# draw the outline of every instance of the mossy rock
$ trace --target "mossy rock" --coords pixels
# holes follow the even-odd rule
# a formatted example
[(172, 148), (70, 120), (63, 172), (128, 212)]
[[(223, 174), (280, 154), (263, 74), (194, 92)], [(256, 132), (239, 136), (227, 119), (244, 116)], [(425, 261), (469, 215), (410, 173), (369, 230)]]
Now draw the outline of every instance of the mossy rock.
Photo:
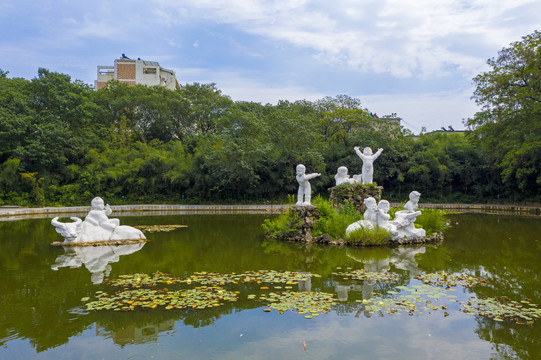
[(338, 208), (338, 206), (343, 204), (347, 201), (354, 206), (356, 210), (363, 214), (366, 208), (363, 202), (365, 198), (371, 197), (375, 198), (378, 203), (381, 199), (381, 196), (383, 188), (382, 186), (378, 186), (374, 184), (363, 184), (357, 183), (351, 184), (345, 183), (328, 189), (330, 193), (329, 201), (333, 204), (334, 207)]

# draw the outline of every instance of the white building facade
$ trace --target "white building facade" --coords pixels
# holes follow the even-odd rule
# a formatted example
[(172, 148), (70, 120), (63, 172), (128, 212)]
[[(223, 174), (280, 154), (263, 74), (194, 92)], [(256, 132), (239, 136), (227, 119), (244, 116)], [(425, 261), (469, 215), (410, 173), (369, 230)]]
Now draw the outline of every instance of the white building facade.
[(169, 89), (174, 90), (180, 87), (180, 85), (174, 71), (161, 67), (158, 62), (140, 60), (133, 60), (124, 56), (120, 59), (116, 59), (113, 66), (97, 66), (97, 79), (95, 82), (95, 89), (98, 90), (106, 87), (108, 81), (114, 79), (132, 86), (139, 84), (150, 86), (163, 86)]

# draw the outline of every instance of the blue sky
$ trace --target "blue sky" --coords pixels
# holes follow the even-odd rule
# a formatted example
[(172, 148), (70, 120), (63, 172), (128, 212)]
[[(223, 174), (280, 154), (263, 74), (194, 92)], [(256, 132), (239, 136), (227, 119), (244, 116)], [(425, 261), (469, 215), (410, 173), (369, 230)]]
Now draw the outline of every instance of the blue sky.
[(180, 83), (213, 83), (232, 99), (275, 104), (279, 100), (313, 100), (344, 94), (361, 99), (361, 105), (380, 116), (395, 113), (404, 120), (403, 125), (417, 134), (424, 126), (428, 131), (451, 125), (456, 129), (464, 129), (462, 120), (472, 116), (479, 109), (471, 98), (474, 88), (472, 77), (489, 69), (485, 62), (505, 47), (540, 28), (541, 1), (535, 0), (295, 0), (116, 0), (112, 1), (26, 0), (0, 0), (0, 67), (12, 77), (35, 78), (39, 67), (70, 75), (74, 78), (93, 85), (97, 65), (110, 65), (123, 53), (130, 57), (159, 62), (164, 67), (175, 70)]

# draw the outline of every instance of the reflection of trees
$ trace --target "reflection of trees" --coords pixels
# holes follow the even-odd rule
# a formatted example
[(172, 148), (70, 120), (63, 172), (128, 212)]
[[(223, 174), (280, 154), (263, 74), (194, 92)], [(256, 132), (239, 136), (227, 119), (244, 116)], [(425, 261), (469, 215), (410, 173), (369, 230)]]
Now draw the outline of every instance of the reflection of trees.
[[(468, 214), (452, 217), (453, 221), (458, 221), (448, 233), (442, 245), (449, 256), (449, 260), (444, 267), (433, 268), (432, 271), (443, 271), (467, 272), (487, 279), (489, 283), (469, 290), (481, 298), (505, 296), (513, 300), (531, 299), (535, 304), (541, 304), (541, 244), (538, 240), (541, 229), (539, 218), (528, 218), (502, 215)], [(515, 324), (507, 321), (501, 324), (489, 319), (482, 319), (477, 320), (479, 338), (492, 342), (501, 357), (506, 358), (515, 351), (520, 359), (535, 358), (541, 348), (541, 325), (539, 321), (529, 326)]]
[(71, 314), (67, 311), (80, 305), (80, 298), (87, 295), (90, 289), (84, 285), (88, 282), (79, 271), (68, 275), (59, 273), (51, 277), (51, 272), (43, 271), (43, 267), (47, 269), (53, 261), (56, 254), (50, 248), (50, 243), (57, 240), (57, 235), (47, 219), (1, 223), (0, 254), (0, 269), (1, 273), (0, 290), (0, 340), (1, 345), (10, 333), (17, 333), (19, 338), (27, 338), (34, 347), (40, 352), (66, 343), (71, 336), (81, 333), (86, 327), (93, 322), (89, 319)]
[[(396, 248), (344, 248), (263, 240), (260, 224), (265, 216), (217, 215), (213, 216), (199, 216), (129, 217), (122, 221), (128, 224), (187, 224), (188, 228), (165, 233), (154, 233), (141, 251), (120, 259), (113, 267), (112, 276), (136, 272), (152, 273), (158, 271), (180, 276), (197, 271), (212, 271), (227, 273), (261, 269), (281, 269), (322, 274), (324, 278), (313, 278), (310, 285), (312, 291), (338, 292), (338, 288), (347, 290), (347, 301), (337, 304), (337, 313), (357, 314), (363, 307), (354, 301), (366, 298), (373, 292), (384, 294), (401, 284), (407, 284), (414, 271), (470, 272), (489, 279), (490, 285), (472, 289), (479, 298), (505, 296), (515, 299), (529, 298), (540, 305), (541, 244), (534, 240), (541, 231), (540, 220), (491, 215), (462, 215), (453, 217), (453, 221), (458, 221), (446, 235), (445, 241), (435, 247), (427, 245), (425, 253), (414, 247), (402, 261)], [(15, 338), (28, 339), (38, 352), (63, 345), (96, 322), (104, 333), (117, 334), (120, 343), (130, 334), (143, 336), (143, 328), (148, 336), (167, 328), (173, 322), (181, 321), (187, 326), (199, 327), (211, 325), (222, 316), (262, 306), (261, 302), (245, 300), (247, 294), (261, 294), (260, 285), (248, 284), (224, 286), (227, 290), (238, 290), (240, 301), (210, 309), (178, 311), (156, 310), (128, 312), (95, 312), (80, 316), (81, 298), (94, 295), (95, 290), (116, 291), (103, 285), (92, 286), (86, 269), (64, 269), (54, 272), (49, 269), (63, 250), (48, 245), (59, 238), (47, 219), (0, 223), (0, 279), (0, 346)], [(507, 322), (499, 323), (486, 319), (478, 319), (478, 333), (480, 338), (493, 343), (496, 350), (503, 357), (514, 352), (521, 358), (534, 358), (541, 346), (541, 325), (522, 326)], [(388, 268), (402, 275), (399, 282), (373, 284), (331, 276), (337, 267), (358, 269), (366, 266), (375, 270)], [(300, 285), (295, 290), (307, 290)]]
[(265, 240), (262, 244), (265, 254), (271, 254), (280, 256), (286, 263), (286, 268), (295, 270), (296, 271), (315, 272), (319, 274), (327, 274), (333, 271), (336, 267), (340, 267), (354, 265), (354, 262), (344, 257), (346, 248), (341, 248), (329, 246), (313, 244), (309, 244), (271, 240)]
[(474, 331), (478, 334), (479, 338), (492, 343), (494, 349), (502, 359), (534, 359), (539, 357), (539, 352), (541, 348), (541, 341), (538, 336), (541, 332), (541, 327), (538, 321), (530, 326), (521, 325), (510, 322), (501, 323), (485, 318), (477, 318), (478, 328)]

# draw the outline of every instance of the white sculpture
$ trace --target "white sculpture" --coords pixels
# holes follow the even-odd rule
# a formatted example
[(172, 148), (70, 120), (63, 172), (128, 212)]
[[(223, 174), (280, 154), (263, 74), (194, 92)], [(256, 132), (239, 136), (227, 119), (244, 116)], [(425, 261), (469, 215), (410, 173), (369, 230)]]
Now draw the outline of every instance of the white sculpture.
[[(311, 205), (311, 186), (309, 180), (322, 175), (319, 173), (305, 174), (306, 170), (305, 165), (299, 164), (296, 168), (296, 178), (299, 184), (298, 195), (298, 200), (296, 205), (300, 206)], [(304, 195), (304, 200), (302, 199)]]
[(373, 155), (371, 148), (367, 147), (361, 152), (358, 147), (353, 147), (358, 156), (362, 159), (363, 163), (362, 170), (362, 184), (369, 184), (373, 182), (373, 162), (379, 157), (383, 150), (382, 148), (379, 148), (377, 152)]
[(366, 227), (367, 228), (372, 228), (377, 225), (377, 216), (378, 206), (376, 201), (374, 197), (369, 197), (363, 200), (364, 205), (365, 203), (366, 209), (363, 215), (363, 219), (349, 225), (346, 229), (346, 235), (353, 231), (357, 229)]
[(143, 233), (138, 229), (128, 226), (123, 226), (119, 225), (119, 219), (109, 219), (108, 216), (112, 211), (109, 205), (105, 205), (103, 199), (96, 197), (91, 201), (92, 209), (83, 221), (76, 217), (70, 217), (75, 223), (63, 223), (58, 221), (58, 217), (53, 218), (51, 223), (61, 235), (65, 238), (65, 242), (82, 242), (111, 240), (146, 239)]
[(341, 166), (337, 169), (337, 173), (335, 176), (336, 186), (340, 185), (344, 183), (355, 183), (355, 179), (349, 177), (347, 167), (343, 166)]
[(393, 223), (389, 221), (391, 216), (387, 213), (390, 209), (390, 203), (386, 200), (381, 200), (378, 205), (377, 214), (376, 219), (377, 217), (377, 225), (378, 227), (387, 229), (394, 237), (398, 234), (396, 227)]
[(373, 197), (366, 198), (364, 202), (367, 208), (363, 215), (364, 219), (349, 225), (346, 230), (346, 235), (359, 228), (368, 228), (381, 227), (387, 229), (392, 235), (393, 241), (400, 238), (421, 237), (426, 236), (426, 231), (421, 228), (416, 228), (414, 224), (417, 217), (421, 212), (417, 211), (420, 192), (414, 191), (409, 194), (410, 199), (405, 206), (406, 210), (396, 212), (394, 220), (390, 221), (390, 216), (388, 213), (390, 206), (389, 201), (381, 200), (378, 205)]
[(417, 216), (421, 215), (421, 211), (417, 211), (418, 206), (418, 202), (420, 198), (420, 193), (416, 191), (412, 191), (409, 195), (409, 201), (405, 205), (406, 210), (398, 211), (395, 215), (395, 219), (391, 222), (395, 226), (398, 233), (395, 238), (412, 237), (422, 237), (426, 236), (426, 232), (424, 229), (415, 227), (414, 223), (416, 220)]

